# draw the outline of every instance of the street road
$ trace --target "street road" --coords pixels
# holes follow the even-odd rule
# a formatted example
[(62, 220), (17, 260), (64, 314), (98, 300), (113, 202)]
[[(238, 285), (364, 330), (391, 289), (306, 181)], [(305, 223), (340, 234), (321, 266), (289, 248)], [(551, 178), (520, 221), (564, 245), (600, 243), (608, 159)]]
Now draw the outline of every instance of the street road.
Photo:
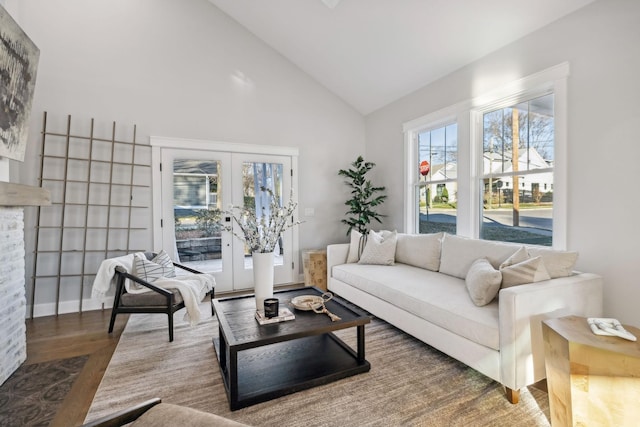
[[(540, 209), (525, 209), (520, 211), (520, 227), (528, 227), (548, 231), (552, 231), (552, 209), (548, 208), (542, 208)], [(513, 226), (513, 213), (511, 209), (493, 209), (484, 211), (483, 221), (486, 225), (491, 224), (509, 226)], [(455, 223), (457, 218), (453, 215), (451, 210), (443, 209), (429, 209), (428, 220), (436, 222)], [(427, 214), (421, 212), (421, 218), (427, 221)]]
[[(519, 227), (529, 227), (552, 231), (552, 209), (547, 208), (545, 209), (526, 209), (520, 211), (520, 218)], [(513, 210), (492, 209), (494, 210), (484, 210), (484, 223), (492, 222), (508, 226), (513, 226)]]

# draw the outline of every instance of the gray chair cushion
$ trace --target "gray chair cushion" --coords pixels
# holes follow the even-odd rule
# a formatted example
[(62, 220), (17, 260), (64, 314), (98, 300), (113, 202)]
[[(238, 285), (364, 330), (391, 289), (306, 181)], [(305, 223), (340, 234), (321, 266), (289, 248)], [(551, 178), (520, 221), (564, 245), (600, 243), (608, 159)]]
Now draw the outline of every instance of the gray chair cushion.
[[(121, 305), (130, 307), (135, 306), (166, 306), (166, 298), (162, 295), (152, 291), (148, 292), (140, 293), (139, 294), (125, 293), (121, 296)], [(177, 289), (167, 289), (174, 294), (174, 303), (177, 304), (181, 303), (183, 299), (180, 293)]]

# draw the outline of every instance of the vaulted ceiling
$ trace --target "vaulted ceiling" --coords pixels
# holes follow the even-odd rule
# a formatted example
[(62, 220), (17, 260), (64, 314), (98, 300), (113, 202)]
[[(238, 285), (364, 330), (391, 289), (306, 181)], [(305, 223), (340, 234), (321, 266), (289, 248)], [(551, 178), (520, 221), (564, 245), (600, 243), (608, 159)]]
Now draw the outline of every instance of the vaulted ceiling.
[(590, 3), (595, 0), (328, 0), (208, 0), (247, 29), (360, 112), (365, 115), (454, 71)]

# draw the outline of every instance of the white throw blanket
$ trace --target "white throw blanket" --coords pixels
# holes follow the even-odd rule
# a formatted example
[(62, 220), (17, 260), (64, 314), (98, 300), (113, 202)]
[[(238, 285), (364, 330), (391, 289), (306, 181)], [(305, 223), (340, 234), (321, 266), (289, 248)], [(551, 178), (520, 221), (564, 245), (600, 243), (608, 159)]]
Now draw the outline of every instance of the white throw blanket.
[[(92, 298), (100, 299), (104, 299), (112, 284), (115, 285), (115, 268), (119, 266), (123, 267), (128, 272), (133, 271), (134, 254), (129, 254), (129, 255), (103, 260), (94, 279), (92, 290)], [(146, 258), (143, 252), (139, 252), (138, 254)]]
[[(160, 278), (152, 283), (165, 289), (178, 289), (183, 299), (186, 309), (185, 319), (193, 326), (199, 322), (201, 318), (201, 314), (198, 303), (204, 299), (207, 293), (215, 287), (215, 278), (209, 274), (189, 274), (180, 276), (173, 278)], [(92, 289), (92, 297), (98, 299), (106, 300), (106, 294), (115, 283), (115, 268), (119, 266), (123, 267), (126, 271), (131, 273), (133, 269), (134, 259), (134, 254), (104, 260), (101, 264), (95, 277)], [(148, 288), (137, 286), (133, 286), (134, 282), (126, 279), (125, 286), (128, 293), (135, 293), (150, 292)], [(140, 255), (144, 257), (144, 253), (137, 253)]]

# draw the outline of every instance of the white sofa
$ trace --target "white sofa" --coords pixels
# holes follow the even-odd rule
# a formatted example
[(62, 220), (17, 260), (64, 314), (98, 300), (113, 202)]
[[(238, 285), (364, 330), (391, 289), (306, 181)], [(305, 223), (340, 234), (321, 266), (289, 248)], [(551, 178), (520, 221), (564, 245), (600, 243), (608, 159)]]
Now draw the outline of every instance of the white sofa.
[(549, 248), (526, 246), (529, 257), (542, 260), (550, 279), (503, 288), (499, 286), (499, 295), (487, 304), (479, 306), (471, 299), (466, 280), (471, 267), (478, 258), (485, 258), (507, 279), (507, 271), (497, 269), (524, 245), (465, 238), (448, 234), (410, 235), (397, 233), (395, 251), (389, 265), (375, 265), (353, 262), (357, 244), (331, 244), (327, 248), (328, 289), (435, 348), (462, 362), (505, 386), (507, 397), (513, 404), (518, 402), (520, 388), (545, 379), (544, 348), (541, 329), (541, 320), (572, 314), (587, 317), (600, 317), (602, 313), (602, 279), (597, 274), (573, 272), (577, 253), (554, 251)]

